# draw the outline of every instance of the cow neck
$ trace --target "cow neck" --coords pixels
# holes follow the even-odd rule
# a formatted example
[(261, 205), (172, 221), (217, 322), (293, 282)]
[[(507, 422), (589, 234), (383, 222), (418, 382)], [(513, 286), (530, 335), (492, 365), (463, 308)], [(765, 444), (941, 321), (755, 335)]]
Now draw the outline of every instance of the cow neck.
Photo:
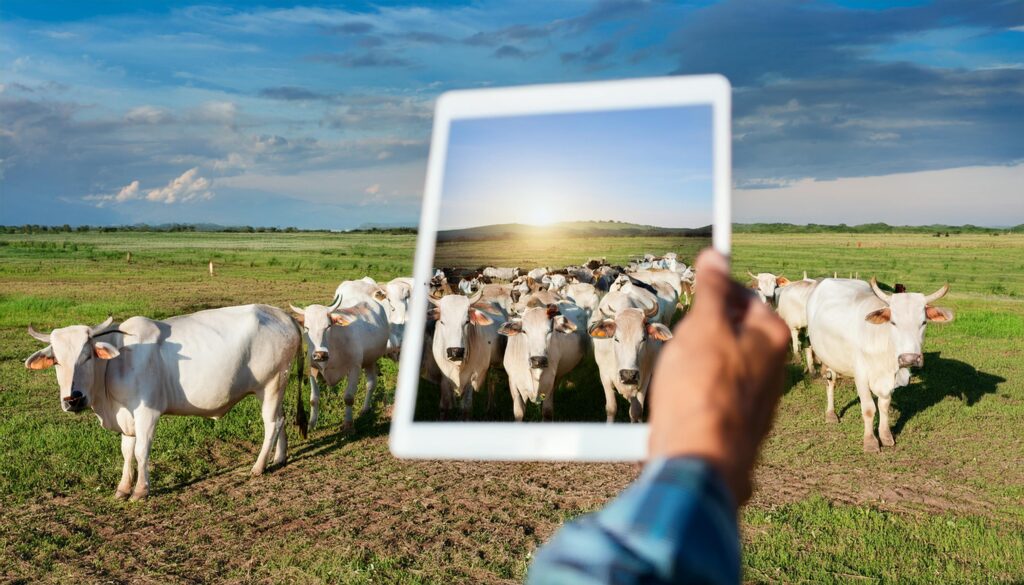
[[(118, 432), (123, 432), (116, 416), (120, 406), (110, 395), (107, 379), (108, 360), (97, 360), (97, 366), (94, 372), (92, 399), (92, 409), (99, 419), (104, 428)], [(110, 340), (124, 352), (123, 337), (119, 334), (113, 334), (114, 339)], [(126, 359), (123, 354), (114, 359)]]

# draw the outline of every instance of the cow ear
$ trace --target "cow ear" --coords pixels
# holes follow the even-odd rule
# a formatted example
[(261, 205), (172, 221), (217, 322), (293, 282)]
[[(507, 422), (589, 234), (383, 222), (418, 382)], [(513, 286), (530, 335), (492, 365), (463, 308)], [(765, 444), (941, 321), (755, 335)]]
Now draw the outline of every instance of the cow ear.
[(387, 298), (387, 293), (383, 289), (379, 288), (374, 291), (373, 295), (376, 300), (381, 301), (385, 301)]
[(554, 320), (553, 328), (557, 331), (564, 333), (572, 333), (577, 331), (577, 325), (565, 316), (559, 315)]
[(943, 323), (951, 322), (954, 318), (954, 313), (949, 309), (942, 307), (935, 307), (928, 305), (926, 308), (926, 317), (928, 321)]
[(546, 309), (546, 313), (548, 320), (559, 314), (559, 308), (557, 304), (552, 303), (547, 305)]
[(469, 312), (469, 319), (471, 324), (482, 326), (490, 325), (494, 321), (484, 312), (470, 307)]
[(649, 337), (661, 341), (667, 341), (672, 339), (673, 335), (667, 326), (660, 323), (647, 323), (646, 330)]
[(598, 322), (591, 326), (588, 332), (591, 337), (598, 338), (608, 338), (614, 336), (616, 329), (616, 324), (614, 320), (609, 319), (605, 319)]
[(777, 276), (776, 282), (777, 286), (785, 286), (789, 285), (791, 281), (787, 278), (783, 276), (779, 276), (778, 278)]
[(100, 341), (98, 341), (93, 344), (94, 355), (99, 359), (108, 360), (118, 357), (120, 354), (119, 350), (114, 346), (108, 343)]
[(343, 326), (348, 326), (356, 320), (356, 316), (347, 312), (333, 312), (329, 314), (333, 324)]
[(27, 358), (25, 362), (25, 368), (33, 370), (42, 370), (53, 366), (57, 363), (53, 353), (52, 345), (47, 347), (36, 352)]
[(505, 322), (498, 330), (498, 334), (506, 336), (513, 336), (522, 332), (522, 320), (514, 319)]
[(870, 313), (866, 316), (866, 321), (867, 321), (873, 324), (880, 324), (889, 322), (891, 315), (891, 311), (889, 307), (885, 307), (885, 308), (874, 311)]

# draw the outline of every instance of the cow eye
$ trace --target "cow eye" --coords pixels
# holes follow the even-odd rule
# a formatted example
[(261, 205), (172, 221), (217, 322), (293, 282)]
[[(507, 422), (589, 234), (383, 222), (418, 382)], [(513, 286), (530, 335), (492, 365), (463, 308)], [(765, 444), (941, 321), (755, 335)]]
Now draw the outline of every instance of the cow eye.
[(897, 325), (894, 321), (890, 321), (890, 324), (895, 327)]

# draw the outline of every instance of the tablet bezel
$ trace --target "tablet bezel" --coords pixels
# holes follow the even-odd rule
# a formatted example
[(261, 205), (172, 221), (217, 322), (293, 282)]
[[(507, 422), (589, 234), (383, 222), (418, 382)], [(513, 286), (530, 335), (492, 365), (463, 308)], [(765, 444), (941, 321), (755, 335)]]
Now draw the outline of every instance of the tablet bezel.
[(426, 322), (428, 288), (434, 257), (450, 126), (453, 120), (560, 113), (620, 110), (697, 105), (712, 106), (713, 176), (712, 246), (727, 255), (730, 251), (731, 135), (731, 90), (729, 82), (721, 75), (701, 75), (454, 91), (444, 93), (437, 99), (414, 266), (415, 287), (410, 302), (399, 367), (399, 374), (390, 433), (390, 448), (397, 457), (501, 460), (634, 461), (647, 457), (648, 424), (464, 422), (414, 422), (415, 403), (420, 381), (422, 346)]

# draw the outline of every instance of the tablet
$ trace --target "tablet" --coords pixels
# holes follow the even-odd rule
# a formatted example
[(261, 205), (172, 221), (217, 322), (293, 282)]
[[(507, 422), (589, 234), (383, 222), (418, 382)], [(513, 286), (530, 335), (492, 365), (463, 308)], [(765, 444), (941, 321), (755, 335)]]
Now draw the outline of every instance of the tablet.
[(694, 294), (693, 260), (700, 249), (711, 245), (728, 255), (730, 238), (730, 85), (723, 76), (706, 75), (456, 91), (443, 94), (437, 101), (413, 275), (414, 286), (400, 357), (399, 378), (390, 432), (391, 450), (399, 457), (516, 460), (628, 461), (644, 459), (647, 451), (646, 401), (654, 360)]

